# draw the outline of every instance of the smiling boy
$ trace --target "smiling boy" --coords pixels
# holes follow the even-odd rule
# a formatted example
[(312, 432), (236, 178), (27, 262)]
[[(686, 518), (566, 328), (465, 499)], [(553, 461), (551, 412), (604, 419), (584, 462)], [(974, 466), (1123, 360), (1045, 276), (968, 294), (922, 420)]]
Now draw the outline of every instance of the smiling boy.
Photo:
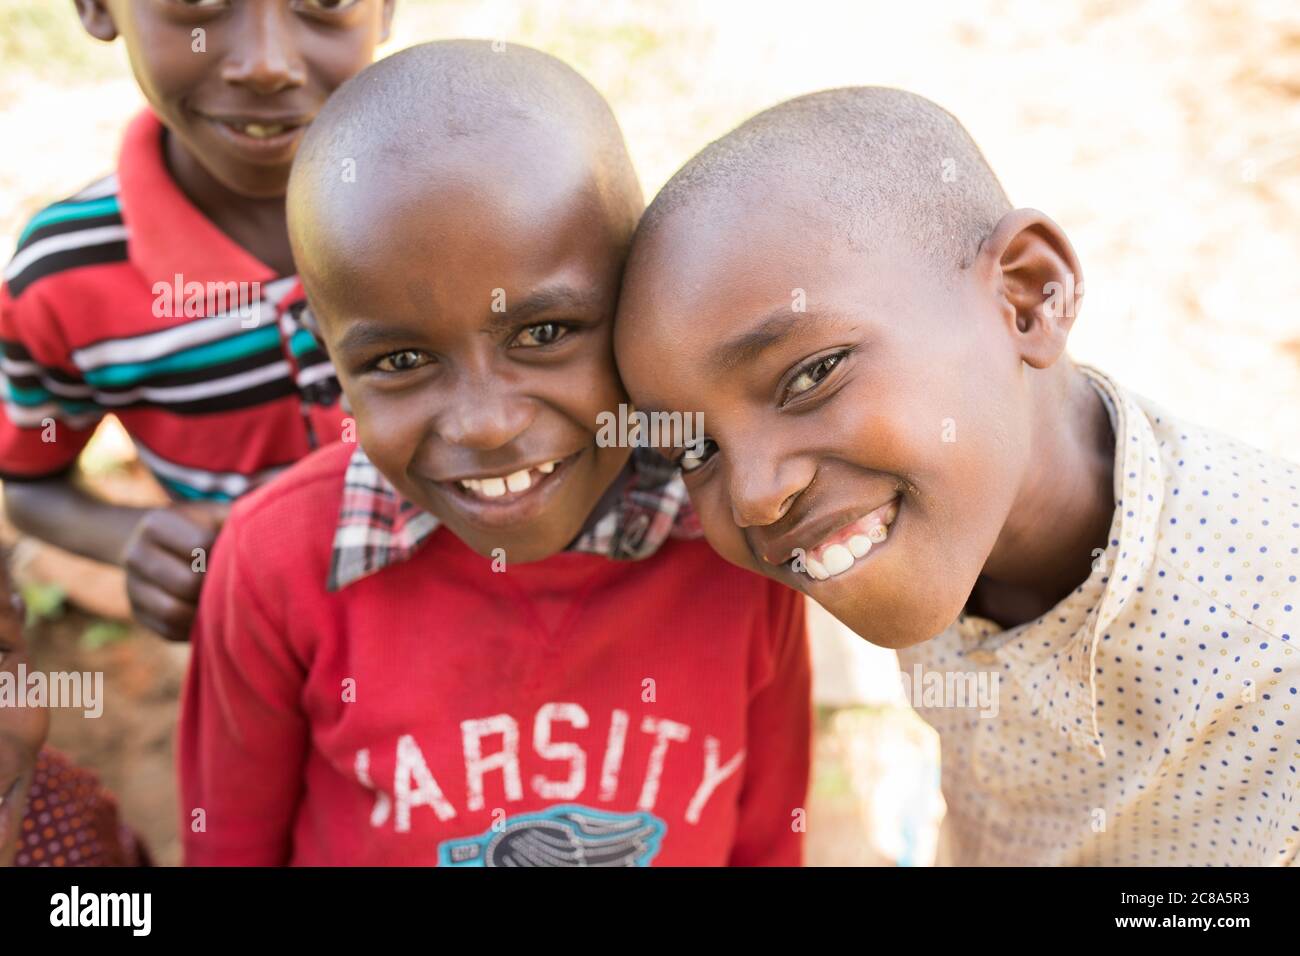
[[(138, 622), (173, 640), (188, 635), (203, 577), (200, 555), (210, 547), (231, 501), (323, 443), (338, 439), (343, 418), (328, 361), (296, 321), (299, 302), (283, 203), (290, 165), (304, 130), (335, 88), (370, 62), (391, 21), (393, 0), (224, 0), (196, 3), (179, 0), (77, 0), (76, 8), (89, 35), (106, 42), (121, 36), (147, 106), (126, 132), (116, 173), (37, 213), (24, 230), (0, 291), (0, 469), (8, 514), (20, 530), (78, 554), (125, 567), (131, 608)], [(130, 434), (143, 461), (176, 503), (159, 509), (113, 505), (84, 492), (75, 480), (75, 463), (100, 420), (113, 412)]]
[(614, 368), (611, 327), (622, 267), (643, 200), (615, 118), (597, 92), (561, 62), (524, 48), (463, 41), (421, 45), (381, 61), (341, 89), (308, 132), (289, 187), (290, 233), (312, 311), (356, 418), (359, 443), (325, 448), (237, 504), (218, 544), (192, 639), (194, 654), (182, 705), (180, 763), (186, 861), (192, 864), (641, 865), (798, 864), (809, 754), (810, 708), (802, 602), (794, 593), (728, 566), (691, 534), (681, 483), (658, 457), (598, 441), (598, 420), (626, 401)]
[(1300, 509), (1296, 467), (1174, 419), (1064, 353), (1083, 287), (1078, 260), (1062, 229), (1041, 213), (1012, 207), (970, 136), (954, 118), (920, 96), (864, 87), (811, 94), (761, 113), (690, 160), (655, 199), (640, 225), (624, 281), (615, 336), (620, 372), (639, 409), (703, 413), (708, 435), (698, 452), (675, 453), (709, 541), (730, 561), (803, 591), (872, 643), (898, 649), (905, 671), (1002, 682), (996, 715), (947, 700), (920, 709), (942, 735), (944, 787), (958, 862), (970, 864), (1290, 864), (1300, 848), (1300, 808), (1296, 804), (1300, 661), (1295, 646)]

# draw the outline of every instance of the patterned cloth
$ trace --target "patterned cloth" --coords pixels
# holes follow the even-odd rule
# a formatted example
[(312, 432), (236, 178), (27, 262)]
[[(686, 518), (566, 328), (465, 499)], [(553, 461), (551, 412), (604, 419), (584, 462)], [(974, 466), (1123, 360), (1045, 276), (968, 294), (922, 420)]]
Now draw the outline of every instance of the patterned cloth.
[(76, 767), (62, 755), (45, 747), (39, 755), (25, 816), (21, 824), (14, 866), (29, 867), (102, 866), (151, 866), (148, 851), (129, 829), (120, 823), (115, 802), (93, 773)]
[(281, 277), (224, 233), (193, 204), (171, 176), (164, 159), (162, 123), (147, 109), (128, 126), (117, 173), (36, 214), (23, 232), (0, 287), (0, 478), (28, 481), (61, 475), (73, 466), (104, 415), (114, 414), (131, 437), (143, 463), (175, 499), (231, 501), (266, 482), (315, 448), (339, 439), (348, 428), (328, 357), (306, 325), (302, 290), (295, 276)]
[(1084, 369), (1107, 402), (1116, 438), (1115, 511), (1107, 546), (1087, 580), (1042, 618), (1008, 630), (969, 614), (935, 639), (898, 652), (905, 676), (997, 683), (997, 696), (974, 709), (950, 700), (917, 709), (941, 733), (944, 792), (958, 865), (1292, 865), (1300, 852), (1300, 698), (1300, 585), (1300, 468), (1213, 433), (1178, 421), (1094, 371)]
[[(334, 540), (327, 590), (336, 591), (387, 566), (404, 561), (441, 525), (436, 517), (402, 498), (357, 445), (345, 474), (343, 499)], [(614, 560), (639, 560), (653, 555), (668, 537), (687, 539), (702, 537), (702, 531), (676, 467), (653, 450), (637, 448), (617, 481), (623, 485), (615, 505), (588, 526), (566, 550), (599, 554)]]

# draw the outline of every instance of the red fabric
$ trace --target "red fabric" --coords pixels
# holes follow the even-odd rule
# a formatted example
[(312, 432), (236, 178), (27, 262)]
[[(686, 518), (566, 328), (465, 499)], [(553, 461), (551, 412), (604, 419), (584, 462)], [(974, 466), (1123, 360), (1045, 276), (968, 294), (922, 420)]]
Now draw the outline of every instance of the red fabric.
[[(615, 827), (642, 826), (648, 834), (628, 861), (658, 865), (798, 864), (810, 752), (809, 670), (801, 597), (723, 562), (702, 542), (669, 540), (656, 556), (630, 563), (571, 552), (499, 572), (442, 528), (409, 559), (330, 594), (325, 587), (349, 446), (335, 444), (238, 502), (214, 551), (194, 633), (179, 732), (182, 829), (187, 864), (421, 865), (490, 855), (491, 838), (570, 811)], [(710, 791), (700, 783), (730, 765), (735, 770)], [(627, 723), (621, 760), (608, 742)], [(569, 822), (564, 838), (591, 850)]]
[[(122, 218), (128, 230), (127, 260), (74, 267), (41, 278), (14, 297), (7, 284), (0, 288), (0, 340), (18, 343), (40, 367), (79, 379), (81, 372), (73, 360), (73, 351), (112, 339), (128, 339), (178, 326), (192, 319), (154, 315), (155, 282), (173, 283), (178, 273), (186, 282), (270, 282), (275, 273), (223, 232), (189, 201), (167, 170), (162, 148), (163, 126), (147, 109), (133, 120), (125, 134), (117, 171)], [(166, 461), (190, 468), (247, 475), (296, 462), (314, 447), (308, 433), (308, 418), (318, 445), (339, 439), (345, 415), (340, 405), (303, 409), (300, 395), (282, 394), (245, 407), (199, 415), (181, 414), (166, 405), (135, 405), (112, 410), (133, 438)], [(0, 404), (0, 472), (11, 478), (36, 478), (61, 473), (75, 462), (97, 425), (59, 421), (53, 441), (45, 428), (18, 426)]]
[(133, 119), (125, 134), (118, 164), (119, 196), (123, 218), (129, 230), (128, 254), (137, 271), (155, 280), (170, 280), (175, 273), (183, 274), (187, 282), (231, 281), (268, 282), (277, 277), (274, 271), (224, 233), (188, 199), (167, 169), (162, 147), (163, 125), (150, 110), (144, 110)]
[(116, 803), (92, 772), (76, 767), (62, 755), (46, 747), (40, 754), (17, 841), (18, 846), (14, 866), (149, 866), (149, 855), (131, 831), (119, 822)]

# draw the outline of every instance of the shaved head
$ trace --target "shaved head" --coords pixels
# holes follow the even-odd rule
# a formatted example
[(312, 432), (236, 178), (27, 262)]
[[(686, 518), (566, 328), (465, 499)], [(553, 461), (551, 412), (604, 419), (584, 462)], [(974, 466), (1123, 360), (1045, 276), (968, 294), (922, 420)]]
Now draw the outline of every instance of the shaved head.
[[(289, 223), (296, 257), (306, 273), (340, 230), (354, 230), (373, 210), (377, 195), (407, 187), (413, 179), (436, 189), (447, 185), (483, 190), (495, 184), (508, 193), (512, 182), (524, 182), (537, 166), (582, 172), (608, 217), (631, 235), (643, 206), (642, 194), (616, 119), (601, 95), (581, 76), (558, 59), (526, 47), (469, 40), (424, 43), (378, 61), (341, 87), (328, 101), (306, 133), (295, 162), (288, 195)], [(482, 163), (485, 143), (497, 161)]]
[(643, 235), (653, 235), (672, 214), (686, 205), (703, 211), (756, 195), (769, 196), (779, 183), (784, 202), (824, 204), (838, 232), (855, 248), (875, 248), (882, 234), (908, 240), (937, 264), (961, 269), (970, 264), (984, 239), (1012, 205), (974, 141), (955, 117), (925, 98), (905, 91), (878, 87), (857, 87), (822, 91), (788, 101), (758, 114), (704, 149), (676, 173), (651, 204), (640, 226)]

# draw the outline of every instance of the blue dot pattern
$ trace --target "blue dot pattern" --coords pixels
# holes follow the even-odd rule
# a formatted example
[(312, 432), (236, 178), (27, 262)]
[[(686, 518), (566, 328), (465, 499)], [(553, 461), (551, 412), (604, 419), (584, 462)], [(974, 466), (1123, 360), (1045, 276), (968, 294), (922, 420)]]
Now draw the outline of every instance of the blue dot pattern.
[(1116, 436), (1115, 512), (1108, 545), (1079, 589), (1042, 618), (1003, 632), (991, 621), (965, 615), (935, 639), (898, 653), (905, 673), (939, 672), (947, 682), (976, 681), (981, 671), (997, 677), (996, 707), (961, 705), (960, 694), (917, 710), (941, 734), (944, 790), (955, 861), (963, 865), (1284, 865), (1296, 864), (1300, 837), (1297, 767), (1300, 763), (1300, 468), (1202, 428), (1180, 422), (1091, 369), (1083, 369), (1109, 405)]

